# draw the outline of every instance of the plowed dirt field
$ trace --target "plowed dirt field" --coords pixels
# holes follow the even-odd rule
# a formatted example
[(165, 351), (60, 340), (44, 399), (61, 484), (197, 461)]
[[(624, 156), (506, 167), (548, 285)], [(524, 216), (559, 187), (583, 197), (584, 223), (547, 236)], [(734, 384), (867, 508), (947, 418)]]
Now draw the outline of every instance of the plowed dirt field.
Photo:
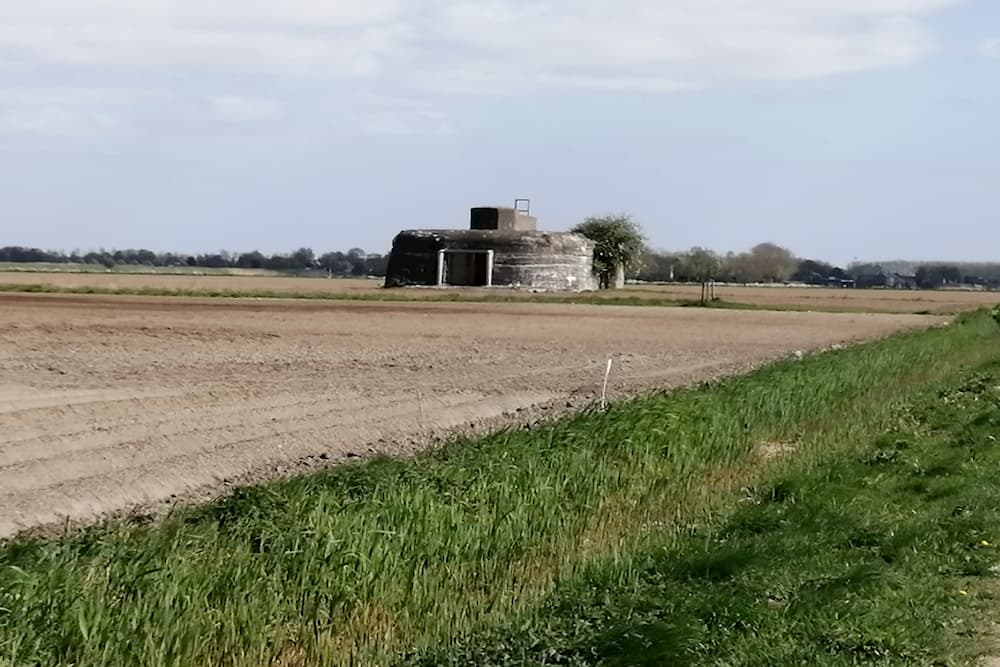
[(924, 316), (766, 312), (539, 304), (455, 304), (13, 295), (0, 295), (0, 536), (65, 521), (87, 522), (104, 515), (210, 495), (232, 485), (382, 452), (409, 453), (454, 430), (529, 421), (588, 403), (598, 397), (608, 357), (614, 358), (609, 397), (737, 372), (796, 351), (862, 340), (941, 321)]

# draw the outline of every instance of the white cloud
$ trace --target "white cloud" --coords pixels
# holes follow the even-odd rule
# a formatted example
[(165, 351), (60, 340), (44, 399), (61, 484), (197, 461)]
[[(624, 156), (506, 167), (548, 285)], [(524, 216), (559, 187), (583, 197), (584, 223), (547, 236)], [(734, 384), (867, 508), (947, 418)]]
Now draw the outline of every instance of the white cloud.
[(980, 51), (981, 55), (987, 58), (1000, 58), (1000, 38), (993, 38), (985, 41), (981, 44)]
[(0, 53), (6, 52), (11, 59), (59, 65), (83, 65), (123, 68), (192, 66), (227, 71), (312, 75), (320, 67), (324, 76), (371, 75), (374, 56), (392, 47), (392, 26), (385, 24), (400, 12), (394, 0), (366, 0), (355, 2), (329, 2), (310, 0), (294, 0), (284, 3), (251, 0), (34, 0), (14, 0), (0, 4)]
[(564, 88), (662, 90), (710, 85), (734, 80), (807, 78), (912, 63), (932, 49), (933, 39), (919, 18), (952, 3), (947, 0), (872, 2), (800, 0), (678, 0), (670, 4), (640, 0), (626, 0), (618, 2), (554, 2), (526, 11), (513, 4), (457, 4), (442, 10), (440, 34), (460, 46), (461, 65), (439, 63), (431, 71), (433, 86), (459, 92), (467, 88), (485, 88), (492, 84), (502, 89)]
[[(933, 49), (934, 38), (927, 24), (933, 15), (963, 0), (616, 0), (286, 0), (280, 3), (269, 0), (10, 0), (0, 3), (0, 61), (76, 77), (81, 70), (98, 82), (102, 76), (168, 77), (178, 71), (210, 92), (210, 82), (237, 76), (256, 81), (262, 91), (274, 80), (305, 79), (335, 95), (359, 92), (429, 98), (436, 95), (519, 94), (581, 90), (659, 92), (753, 80), (792, 80), (912, 64)], [(277, 118), (289, 101), (260, 101), (260, 90), (248, 89), (246, 97), (218, 97), (212, 106), (216, 114), (245, 119)], [(393, 108), (383, 111), (397, 120), (367, 124), (373, 127), (407, 126)]]
[(672, 0), (475, 0), (288, 0), (282, 3), (265, 0), (15, 0), (0, 4), (0, 48), (15, 58), (38, 62), (129, 68), (195, 66), (214, 70), (306, 75), (331, 78), (384, 76), (412, 79), (415, 84), (458, 92), (488, 88), (519, 89), (538, 86), (669, 88), (735, 78), (796, 78), (909, 63), (927, 52), (933, 41), (919, 19), (954, 4), (957, 0)]

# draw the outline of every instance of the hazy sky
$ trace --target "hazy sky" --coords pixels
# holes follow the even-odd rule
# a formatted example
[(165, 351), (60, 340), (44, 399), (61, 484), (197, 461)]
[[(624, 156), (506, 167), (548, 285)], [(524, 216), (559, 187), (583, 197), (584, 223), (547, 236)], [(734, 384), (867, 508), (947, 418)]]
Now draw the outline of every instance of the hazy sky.
[(636, 217), (657, 247), (679, 249), (697, 245), (736, 251), (769, 239), (802, 254), (837, 261), (877, 258), (1000, 260), (1000, 3), (995, 0), (165, 0), (0, 0), (0, 243), (51, 248), (143, 247), (177, 251), (343, 249), (355, 246), (384, 253), (399, 228), (467, 226), (468, 208), (529, 197), (544, 229), (564, 229), (588, 215), (627, 211)]

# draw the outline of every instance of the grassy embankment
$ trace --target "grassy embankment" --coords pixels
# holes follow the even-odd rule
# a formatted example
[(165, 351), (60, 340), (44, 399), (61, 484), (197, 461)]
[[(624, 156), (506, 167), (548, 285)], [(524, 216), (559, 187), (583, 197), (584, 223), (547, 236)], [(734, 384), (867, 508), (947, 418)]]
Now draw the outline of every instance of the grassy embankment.
[(150, 665), (481, 664), (856, 664), (859, 660), (906, 665), (956, 657), (974, 645), (965, 635), (990, 592), (1000, 538), (1000, 493), (992, 483), (1000, 452), (993, 435), (1000, 427), (1000, 330), (987, 316), (975, 313), (952, 326), (781, 363), (744, 377), (633, 401), (545, 426), (452, 445), (414, 461), (379, 460), (237, 492), (221, 501), (147, 525), (115, 523), (60, 540), (14, 542), (0, 549), (0, 664)]
[(733, 508), (702, 522), (690, 522), (671, 540), (645, 546), (611, 564), (598, 562), (559, 586), (543, 605), (501, 628), (486, 629), (442, 648), (410, 654), (404, 665), (756, 665), (932, 665), (971, 664), (985, 652), (1000, 656), (1000, 636), (993, 621), (1000, 601), (1000, 444), (1000, 350), (993, 349), (992, 358), (940, 383), (940, 378), (922, 377), (908, 398), (895, 404), (895, 418), (879, 426), (871, 421), (853, 437), (821, 438), (804, 460), (792, 461), (745, 486)]

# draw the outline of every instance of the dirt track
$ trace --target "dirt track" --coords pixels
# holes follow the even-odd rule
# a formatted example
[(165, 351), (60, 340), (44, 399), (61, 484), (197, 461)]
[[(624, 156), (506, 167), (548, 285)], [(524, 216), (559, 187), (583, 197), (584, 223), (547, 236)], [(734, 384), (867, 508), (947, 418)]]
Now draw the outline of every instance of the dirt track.
[(608, 356), (616, 356), (609, 390), (612, 396), (734, 372), (793, 351), (884, 335), (901, 328), (927, 325), (937, 320), (918, 316), (850, 315), (526, 304), (417, 304), (0, 295), (0, 536), (66, 519), (87, 521), (106, 513), (209, 493), (231, 483), (275, 475), (304, 464), (321, 465), (377, 451), (397, 454), (412, 451), (437, 435), (472, 424), (495, 423), (546, 408), (578, 407), (596, 397)]

